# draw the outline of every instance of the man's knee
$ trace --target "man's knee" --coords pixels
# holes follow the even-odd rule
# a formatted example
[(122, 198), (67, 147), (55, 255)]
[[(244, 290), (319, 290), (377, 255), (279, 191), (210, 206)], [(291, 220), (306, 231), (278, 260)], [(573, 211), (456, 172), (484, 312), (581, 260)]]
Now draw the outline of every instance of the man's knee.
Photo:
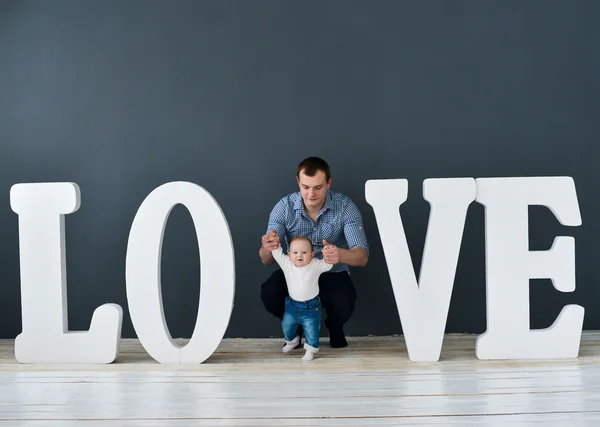
[[(322, 294), (321, 298), (328, 317), (343, 323), (349, 319), (353, 313), (355, 308), (356, 292), (353, 284), (349, 277), (345, 276), (333, 276), (331, 282), (328, 281), (321, 286)], [(345, 273), (335, 273), (340, 275)]]
[(287, 295), (287, 289), (284, 275), (281, 270), (276, 270), (261, 286), (261, 292), (260, 294), (262, 302), (267, 311), (280, 318), (283, 316), (285, 298)]
[(282, 270), (276, 270), (266, 281), (262, 283), (261, 288), (261, 297), (265, 297), (267, 298), (271, 297), (275, 297), (280, 291), (282, 281), (285, 286), (285, 278), (283, 274)]
[(346, 322), (350, 318), (353, 313), (355, 309), (355, 296), (349, 293), (340, 293), (336, 295), (335, 294), (327, 311), (329, 317), (334, 317), (342, 322)]

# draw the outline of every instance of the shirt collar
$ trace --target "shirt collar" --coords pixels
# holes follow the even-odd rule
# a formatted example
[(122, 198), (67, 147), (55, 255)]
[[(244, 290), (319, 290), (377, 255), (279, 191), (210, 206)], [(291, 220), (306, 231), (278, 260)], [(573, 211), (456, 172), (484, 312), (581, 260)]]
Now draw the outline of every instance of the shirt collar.
[[(328, 190), (326, 196), (325, 202), (323, 208), (320, 210), (323, 212), (327, 211), (328, 209), (332, 209), (333, 205), (332, 198), (332, 194), (331, 190)], [(297, 210), (304, 210), (303, 200), (301, 194), (301, 192), (297, 192), (298, 197), (296, 199), (294, 203), (294, 209)]]

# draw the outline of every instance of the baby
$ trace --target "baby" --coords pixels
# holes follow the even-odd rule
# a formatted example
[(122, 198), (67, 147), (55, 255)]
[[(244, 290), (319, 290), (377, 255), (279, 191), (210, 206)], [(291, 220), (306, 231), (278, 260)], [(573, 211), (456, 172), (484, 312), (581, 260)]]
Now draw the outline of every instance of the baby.
[(302, 324), (306, 341), (304, 347), (307, 351), (301, 360), (310, 361), (318, 351), (321, 320), (321, 302), (319, 296), (318, 280), (321, 273), (328, 271), (334, 266), (321, 259), (315, 259), (311, 241), (305, 236), (297, 236), (291, 239), (288, 255), (283, 254), (281, 246), (271, 252), (284, 273), (289, 294), (285, 302), (285, 311), (282, 321), (282, 327), (286, 344), (282, 350), (285, 354), (295, 348), (301, 340), (296, 331)]

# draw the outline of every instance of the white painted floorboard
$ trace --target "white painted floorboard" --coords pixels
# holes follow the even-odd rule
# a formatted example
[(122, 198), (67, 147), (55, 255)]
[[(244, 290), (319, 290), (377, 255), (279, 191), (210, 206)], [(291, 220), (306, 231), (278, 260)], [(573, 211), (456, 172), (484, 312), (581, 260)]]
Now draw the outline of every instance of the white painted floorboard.
[(213, 356), (201, 365), (188, 366), (160, 365), (147, 355), (137, 340), (123, 340), (119, 358), (112, 365), (21, 365), (14, 360), (14, 340), (0, 340), (0, 426), (85, 426), (96, 427), (165, 426), (389, 426), (393, 425), (468, 426), (600, 426), (600, 332), (584, 332), (579, 359), (569, 360), (511, 361), (480, 361), (475, 358), (475, 335), (446, 335), (441, 360), (436, 363), (412, 363), (408, 359), (402, 337), (379, 337), (349, 338), (350, 346), (345, 349), (330, 349), (325, 337), (321, 351), (313, 362), (301, 362), (302, 349), (286, 355), (281, 353), (281, 339), (225, 339)]

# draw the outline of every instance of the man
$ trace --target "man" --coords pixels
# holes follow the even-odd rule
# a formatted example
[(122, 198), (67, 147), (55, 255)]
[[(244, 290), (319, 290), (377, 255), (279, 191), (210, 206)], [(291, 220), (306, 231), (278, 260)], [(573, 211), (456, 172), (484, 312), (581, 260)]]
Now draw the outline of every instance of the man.
[[(297, 167), (297, 180), (301, 191), (284, 196), (275, 206), (270, 214), (267, 232), (262, 238), (262, 245), (258, 253), (264, 265), (272, 265), (275, 261), (271, 252), (281, 245), (284, 252), (288, 251), (290, 240), (297, 235), (306, 236), (312, 243), (316, 258), (323, 258), (328, 264), (335, 264), (331, 271), (321, 274), (319, 281), (319, 294), (326, 316), (325, 324), (329, 331), (330, 344), (334, 349), (348, 346), (343, 330), (343, 326), (351, 316), (355, 308), (356, 292), (349, 273), (349, 266), (365, 266), (368, 261), (368, 246), (361, 215), (356, 205), (347, 196), (330, 191), (331, 179), (329, 166), (322, 158), (311, 157), (302, 161)], [(278, 268), (261, 287), (261, 298), (266, 310), (280, 319), (283, 317), (288, 292), (283, 271)]]

